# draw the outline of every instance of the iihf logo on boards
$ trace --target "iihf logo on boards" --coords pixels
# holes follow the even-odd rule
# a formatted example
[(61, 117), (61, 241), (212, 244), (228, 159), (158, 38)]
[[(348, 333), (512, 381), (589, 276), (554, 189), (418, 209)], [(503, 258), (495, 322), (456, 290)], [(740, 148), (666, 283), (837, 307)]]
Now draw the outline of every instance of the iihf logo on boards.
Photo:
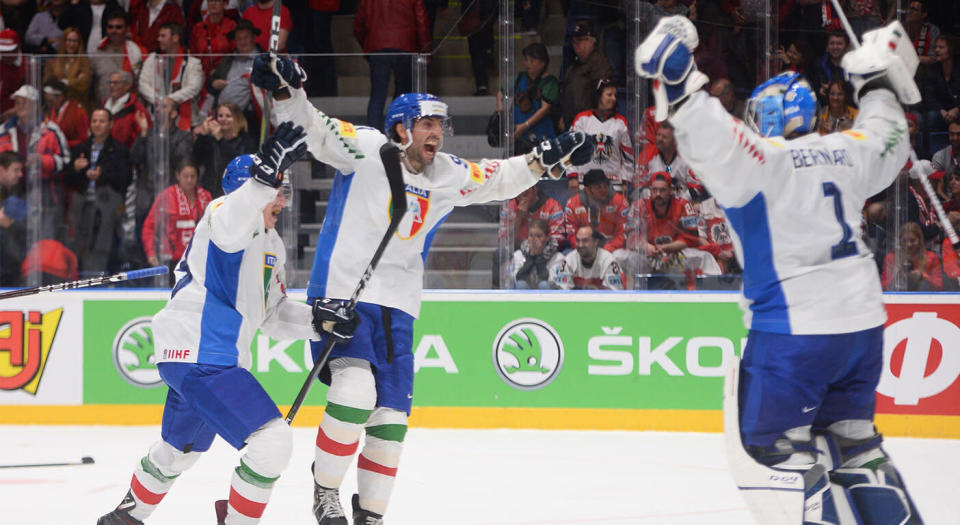
[(131, 385), (142, 388), (153, 388), (162, 385), (162, 380), (155, 362), (153, 333), (151, 324), (152, 318), (148, 316), (134, 319), (122, 327), (115, 338), (112, 347), (114, 366), (121, 377)]
[(501, 329), (494, 341), (492, 354), (494, 367), (503, 381), (515, 388), (522, 390), (535, 390), (545, 387), (557, 377), (563, 365), (564, 355), (562, 340), (554, 329), (548, 324), (538, 319), (530, 318), (513, 320)]

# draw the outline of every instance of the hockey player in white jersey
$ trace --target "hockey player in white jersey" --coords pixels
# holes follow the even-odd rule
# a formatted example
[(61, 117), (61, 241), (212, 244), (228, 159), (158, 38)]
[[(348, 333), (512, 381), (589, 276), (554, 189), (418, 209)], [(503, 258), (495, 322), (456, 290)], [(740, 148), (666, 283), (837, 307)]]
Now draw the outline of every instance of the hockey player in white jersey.
[[(330, 309), (330, 320), (337, 322), (330, 337), (350, 334), (347, 316), (337, 319), (336, 310), (351, 294), (388, 225), (390, 217), (390, 190), (377, 151), (389, 139), (400, 146), (408, 208), (420, 213), (405, 215), (359, 299), (355, 313), (361, 320), (351, 341), (335, 346), (321, 379), (330, 384), (325, 413), (317, 433), (314, 465), (314, 515), (321, 525), (347, 524), (337, 491), (357, 449), (362, 432), (367, 432), (358, 460), (358, 494), (353, 497), (353, 524), (382, 523), (396, 475), (413, 395), (412, 323), (419, 313), (423, 278), (423, 264), (435, 231), (455, 206), (512, 198), (537, 182), (546, 171), (564, 161), (579, 165), (589, 161), (592, 152), (583, 133), (567, 133), (538, 145), (532, 153), (503, 160), (484, 160), (474, 163), (440, 151), (448, 122), (447, 105), (431, 94), (415, 93), (401, 94), (389, 105), (383, 131), (338, 120), (311, 106), (301, 85), (306, 76), (292, 60), (261, 55), (255, 60), (250, 81), (274, 94), (276, 118), (304, 126), (311, 155), (337, 170), (316, 253), (308, 289), (308, 299)], [(313, 345), (315, 360), (323, 343)]]
[(251, 339), (258, 328), (277, 340), (318, 338), (310, 306), (287, 299), (284, 286), (285, 246), (274, 228), (286, 200), (281, 188), (283, 171), (306, 151), (304, 131), (288, 122), (281, 124), (256, 155), (243, 155), (230, 162), (221, 182), (225, 195), (209, 203), (176, 270), (177, 282), (166, 305), (152, 320), (155, 356), (160, 376), (169, 388), (162, 417), (161, 438), (137, 464), (126, 496), (116, 509), (100, 518), (97, 525), (139, 525), (150, 516), (182, 472), (190, 468), (218, 435), (237, 449), (246, 448), (230, 480), (229, 499), (216, 502), (218, 524), (253, 524), (259, 522), (276, 480), (287, 465), (292, 449), (292, 434), (273, 401), (249, 371)]
[(883, 360), (883, 325), (886, 318), (876, 266), (860, 235), (860, 212), (866, 198), (891, 185), (908, 158), (909, 150), (904, 113), (897, 101), (914, 104), (920, 100), (912, 79), (918, 59), (899, 22), (864, 34), (864, 46), (844, 56), (843, 62), (861, 109), (852, 130), (820, 136), (815, 131), (815, 96), (805, 80), (794, 74), (783, 74), (758, 87), (748, 106), (751, 114), (746, 124), (728, 115), (719, 102), (700, 90), (708, 78), (697, 70), (691, 56), (699, 41), (693, 23), (682, 17), (664, 18), (636, 51), (636, 73), (653, 79), (657, 121), (669, 117), (675, 129), (680, 151), (725, 211), (743, 273), (743, 304), (749, 335), (742, 362), (728, 378), (724, 407), (731, 469), (754, 516), (764, 525), (835, 524), (921, 524), (921, 520), (900, 475), (881, 446), (882, 439), (873, 426), (876, 390)]

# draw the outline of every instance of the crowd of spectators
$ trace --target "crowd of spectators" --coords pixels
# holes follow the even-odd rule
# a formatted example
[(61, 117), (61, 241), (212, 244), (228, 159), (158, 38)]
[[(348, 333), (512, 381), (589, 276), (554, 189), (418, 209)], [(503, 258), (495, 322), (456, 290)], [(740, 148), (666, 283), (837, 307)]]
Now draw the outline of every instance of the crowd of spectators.
[[(237, 154), (255, 151), (265, 97), (248, 82), (253, 57), (268, 47), (272, 0), (0, 0), (0, 152), (0, 192), (0, 286), (15, 285), (31, 271), (60, 277), (175, 261), (204, 202), (221, 194), (219, 178), (226, 163)], [(565, 26), (562, 47), (545, 45), (547, 0), (515, 1), (515, 30), (523, 40), (521, 69), (510, 84), (512, 107), (506, 109), (498, 92), (498, 109), (512, 111), (514, 150), (524, 153), (544, 139), (574, 128), (592, 136), (598, 145), (591, 163), (567, 175), (566, 184), (541, 184), (504, 206), (503, 221), (515, 240), (513, 274), (518, 287), (634, 287), (645, 274), (678, 274), (690, 278), (739, 272), (722, 211), (680, 155), (670, 122), (656, 123), (649, 107), (635, 126), (625, 117), (632, 62), (628, 39), (631, 2), (562, 0)], [(733, 117), (744, 118), (744, 102), (766, 66), (804, 73), (819, 95), (819, 133), (840, 132), (851, 127), (858, 113), (840, 63), (850, 45), (828, 0), (783, 0), (776, 11), (780, 50), (762, 50), (763, 3), (740, 0), (641, 0), (638, 5), (643, 34), (664, 16), (683, 15), (695, 21), (700, 32), (697, 65), (714, 80), (707, 88)], [(330, 38), (333, 13), (352, 13), (355, 42), (368, 56), (371, 92), (365, 123), (380, 128), (392, 76), (395, 93), (413, 89), (411, 53), (429, 53), (438, 46), (435, 18), (449, 9), (447, 0), (313, 0), (287, 3), (281, 10), (279, 49), (299, 56), (312, 76), (306, 87), (310, 96), (337, 96), (338, 84), (334, 58), (309, 55), (344, 50)], [(841, 0), (858, 34), (900, 16), (922, 60), (917, 76), (924, 102), (908, 108), (911, 139), (920, 158), (932, 159), (937, 171), (932, 178), (943, 206), (960, 218), (960, 64), (955, 59), (960, 8), (951, 2), (904, 1), (901, 14), (892, 0)], [(892, 189), (871, 199), (864, 208), (865, 240), (874, 251), (885, 285), (892, 289), (935, 289), (956, 287), (956, 261), (930, 199), (906, 170)], [(476, 96), (489, 95), (498, 1), (461, 2), (456, 30), (466, 39)], [(22, 223), (32, 216), (27, 201), (43, 206), (37, 233), (25, 238)], [(29, 54), (43, 54), (37, 85), (28, 81)], [(41, 192), (41, 199), (26, 199), (27, 190)]]
[[(696, 277), (736, 274), (740, 272), (722, 210), (679, 154), (669, 121), (657, 124), (649, 107), (634, 131), (620, 112), (617, 96), (625, 94), (624, 19), (630, 16), (618, 2), (570, 2), (559, 93), (545, 80), (538, 92), (532, 79), (551, 78), (543, 72), (542, 44), (532, 43), (521, 50), (525, 67), (514, 82), (514, 148), (523, 152), (534, 139), (574, 128), (593, 136), (598, 145), (594, 161), (575, 172), (568, 170), (568, 191), (550, 193), (564, 208), (564, 237), (558, 240), (558, 249), (569, 256), (577, 252), (581, 228), (587, 224), (601, 254), (608, 252), (620, 267), (624, 287), (650, 287), (653, 281), (637, 279), (670, 273), (678, 277), (671, 286), (695, 286)], [(685, 15), (697, 24), (701, 43), (695, 54), (698, 66), (714, 80), (707, 89), (733, 117), (745, 118), (745, 99), (762, 79), (764, 61), (775, 71), (794, 71), (806, 76), (819, 99), (817, 133), (826, 134), (851, 129), (858, 112), (840, 62), (851, 45), (829, 0), (795, 0), (779, 2), (777, 17), (780, 48), (769, 55), (762, 51), (763, 3), (739, 1), (652, 0), (639, 3), (642, 33), (653, 27), (662, 16)], [(923, 103), (906, 108), (912, 144), (921, 159), (932, 159), (937, 171), (930, 177), (952, 221), (960, 218), (960, 65), (955, 59), (956, 35), (960, 26), (960, 6), (942, 2), (906, 0), (898, 14), (896, 2), (881, 0), (840, 1), (858, 36), (899, 16), (922, 59), (916, 79), (923, 93)], [(884, 286), (892, 290), (958, 290), (956, 254), (950, 246), (930, 198), (905, 167), (896, 184), (864, 205), (864, 240), (873, 251)], [(605, 287), (600, 281), (572, 280), (555, 271), (553, 288)], [(508, 218), (519, 207), (529, 207), (529, 199), (520, 197), (504, 211)], [(515, 243), (525, 243), (524, 222), (517, 215)], [(546, 116), (552, 116), (553, 129), (541, 131)]]

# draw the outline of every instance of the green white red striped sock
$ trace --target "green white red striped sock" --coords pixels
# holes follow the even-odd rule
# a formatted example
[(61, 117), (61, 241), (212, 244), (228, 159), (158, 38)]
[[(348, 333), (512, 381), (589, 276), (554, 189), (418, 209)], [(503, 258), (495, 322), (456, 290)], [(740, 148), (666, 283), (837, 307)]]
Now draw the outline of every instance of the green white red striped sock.
[(241, 458), (241, 464), (237, 467), (232, 475), (226, 522), (231, 525), (245, 525), (258, 523), (269, 500), (272, 489), (278, 477), (271, 478), (260, 475), (248, 467)]
[(358, 448), (359, 440), (364, 424), (370, 416), (371, 411), (328, 402), (324, 415), (318, 429), (315, 452), (314, 475), (316, 482), (323, 487), (335, 488), (340, 486), (354, 454)]
[(395, 481), (404, 438), (407, 430), (407, 413), (387, 408), (377, 407), (367, 422), (363, 449), (358, 458), (358, 489), (361, 508), (381, 515), (385, 513)]
[(143, 456), (131, 479), (130, 490), (137, 505), (128, 511), (131, 516), (142, 521), (149, 517), (170, 489), (178, 475), (168, 476), (164, 475), (148, 456)]

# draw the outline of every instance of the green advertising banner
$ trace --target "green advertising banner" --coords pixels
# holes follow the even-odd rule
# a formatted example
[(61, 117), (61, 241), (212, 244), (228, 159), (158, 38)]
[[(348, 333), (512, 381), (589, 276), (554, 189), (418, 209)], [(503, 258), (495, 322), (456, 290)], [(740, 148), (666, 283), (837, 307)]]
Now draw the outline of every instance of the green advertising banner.
[[(735, 302), (483, 301), (458, 301), (425, 301), (415, 328), (413, 347), (416, 360), (414, 406), (453, 407), (526, 407), (720, 410), (723, 371), (730, 358), (739, 354), (746, 334)], [(152, 333), (148, 319), (165, 304), (157, 300), (85, 300), (84, 305), (84, 357), (83, 404), (162, 404), (165, 392), (152, 359)], [(252, 371), (279, 405), (292, 402), (311, 364), (308, 349), (301, 341), (275, 341), (259, 334), (252, 343)], [(323, 405), (325, 388), (317, 384), (305, 405)]]

